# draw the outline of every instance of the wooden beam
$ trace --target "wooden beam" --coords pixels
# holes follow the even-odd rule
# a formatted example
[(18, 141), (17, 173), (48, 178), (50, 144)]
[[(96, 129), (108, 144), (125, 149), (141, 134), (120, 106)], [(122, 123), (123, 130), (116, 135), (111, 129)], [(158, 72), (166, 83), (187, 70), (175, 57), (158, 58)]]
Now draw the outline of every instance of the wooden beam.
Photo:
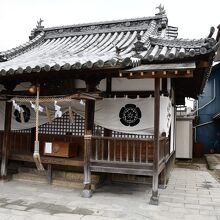
[(152, 170), (142, 169), (136, 169), (120, 167), (111, 167), (93, 166), (92, 164), (91, 169), (92, 171), (97, 172), (111, 173), (126, 174), (133, 175), (148, 176), (152, 176)]
[[(143, 98), (151, 96), (154, 97), (154, 90), (150, 90), (148, 91), (112, 91), (109, 95), (105, 92), (102, 93), (102, 96), (105, 97), (111, 97), (113, 98), (114, 96), (119, 97), (124, 97), (126, 95), (130, 98), (136, 98), (138, 94), (140, 98)], [(161, 96), (163, 93), (166, 96), (168, 96), (168, 94), (163, 92), (164, 91), (160, 91)]]
[(2, 179), (6, 179), (7, 177), (7, 169), (8, 159), (9, 147), (10, 135), (11, 127), (12, 109), (12, 102), (6, 102), (5, 113), (4, 133), (3, 138), (2, 152), (1, 169), (1, 177)]
[(192, 78), (193, 76), (193, 70), (191, 69), (187, 69), (189, 70), (170, 70), (164, 71), (166, 70), (160, 71), (149, 71), (145, 72), (141, 71), (139, 72), (135, 72), (123, 73), (123, 77), (126, 77), (130, 79), (150, 78)]
[[(83, 161), (78, 159), (74, 159), (70, 158), (71, 159), (66, 158), (62, 158), (47, 156), (42, 156), (41, 159), (42, 163), (45, 164), (63, 165), (64, 166), (82, 167), (83, 167)], [(8, 156), (10, 160), (19, 161), (34, 162), (33, 157), (32, 155), (14, 154)]]
[(160, 80), (159, 78), (155, 78), (155, 90), (154, 109), (154, 141), (153, 168), (153, 180), (152, 195), (150, 200), (150, 204), (154, 205), (158, 205), (159, 201), (158, 200), (158, 185), (159, 167), (159, 134), (160, 116)]
[(168, 93), (167, 88), (167, 81), (168, 79), (167, 78), (163, 78), (162, 81), (162, 92), (163, 94), (167, 94)]
[(109, 75), (106, 79), (106, 94), (109, 95), (110, 95), (110, 94), (112, 90), (112, 79)]
[(205, 68), (209, 67), (209, 62), (207, 61), (199, 61), (197, 64), (197, 68)]

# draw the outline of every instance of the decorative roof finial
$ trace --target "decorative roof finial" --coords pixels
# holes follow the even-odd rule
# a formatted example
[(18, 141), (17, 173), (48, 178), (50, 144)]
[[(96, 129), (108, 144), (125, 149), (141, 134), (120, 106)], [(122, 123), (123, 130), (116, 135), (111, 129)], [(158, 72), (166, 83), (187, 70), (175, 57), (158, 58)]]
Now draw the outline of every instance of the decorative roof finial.
[(158, 15), (164, 15), (166, 12), (164, 8), (165, 7), (160, 4), (158, 7), (155, 8), (160, 10), (159, 11), (159, 12), (155, 14)]
[(210, 32), (207, 38), (212, 38), (213, 35), (215, 31), (215, 28), (213, 26), (210, 28)]
[(139, 54), (144, 51), (148, 49), (144, 46), (146, 44), (142, 41), (142, 37), (139, 32), (137, 35), (137, 40), (134, 44), (134, 48), (132, 49), (137, 53), (135, 54)]
[(42, 26), (42, 22), (45, 21), (40, 18), (39, 22), (38, 20), (37, 23), (36, 28), (39, 29), (44, 28), (44, 26)]
[(217, 27), (218, 31), (216, 37), (216, 41), (219, 42), (220, 40), (220, 23)]

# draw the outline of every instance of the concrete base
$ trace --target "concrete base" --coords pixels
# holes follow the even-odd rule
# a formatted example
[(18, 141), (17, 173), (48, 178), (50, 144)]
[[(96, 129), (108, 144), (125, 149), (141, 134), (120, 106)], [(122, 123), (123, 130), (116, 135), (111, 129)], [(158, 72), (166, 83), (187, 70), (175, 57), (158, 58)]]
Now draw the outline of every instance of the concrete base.
[(92, 190), (90, 190), (84, 189), (81, 194), (82, 197), (85, 198), (91, 198), (92, 196)]
[(212, 170), (220, 170), (220, 154), (207, 154), (205, 155), (208, 165), (209, 169)]
[(163, 184), (162, 184), (157, 187), (160, 189), (166, 189), (167, 187), (167, 185)]
[(0, 182), (2, 182), (2, 183), (10, 181), (10, 180), (13, 178), (9, 175), (5, 176), (0, 176)]
[[(56, 186), (60, 186), (73, 188), (77, 188), (83, 190), (84, 188), (83, 180), (84, 176), (83, 173), (74, 172), (66, 171), (60, 171), (54, 170), (53, 172), (52, 185)], [(28, 182), (39, 183), (44, 184), (48, 184), (48, 180), (46, 172), (40, 172), (38, 171), (34, 168), (29, 168), (21, 167), (23, 168), (19, 168), (19, 173), (13, 175), (13, 180)], [(103, 181), (101, 176), (100, 175), (92, 174), (91, 177), (91, 189), (94, 190), (101, 186), (102, 182)]]
[(152, 196), (151, 196), (149, 204), (154, 205), (159, 205), (159, 197), (157, 196), (158, 197)]

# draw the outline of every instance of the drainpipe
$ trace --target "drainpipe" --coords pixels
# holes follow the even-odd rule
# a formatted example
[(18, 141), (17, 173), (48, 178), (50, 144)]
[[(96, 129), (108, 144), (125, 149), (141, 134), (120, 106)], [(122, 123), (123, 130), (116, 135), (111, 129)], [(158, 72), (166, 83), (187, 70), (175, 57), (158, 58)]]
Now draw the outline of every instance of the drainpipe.
[[(193, 127), (194, 131), (194, 141), (196, 144), (197, 140), (197, 137), (196, 139), (197, 132), (196, 127), (197, 126)], [(198, 99), (196, 102), (196, 109), (198, 109)], [(196, 116), (198, 119), (198, 111), (196, 111)]]
[[(214, 101), (216, 97), (215, 81), (215, 80), (214, 78), (213, 87), (213, 98), (211, 100), (201, 107), (195, 110), (193, 113), (197, 112), (202, 109), (204, 108)], [(197, 103), (198, 105), (198, 100)]]
[(205, 125), (213, 123), (213, 121), (208, 121), (210, 122), (206, 122), (193, 127), (194, 128), (196, 129), (198, 127), (205, 126)]

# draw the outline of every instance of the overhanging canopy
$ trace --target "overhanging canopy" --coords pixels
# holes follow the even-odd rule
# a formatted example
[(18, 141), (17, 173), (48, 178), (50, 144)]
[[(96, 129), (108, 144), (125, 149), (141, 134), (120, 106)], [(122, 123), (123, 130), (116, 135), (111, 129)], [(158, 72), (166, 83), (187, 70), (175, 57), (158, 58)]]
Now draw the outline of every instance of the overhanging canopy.
[[(18, 47), (0, 53), (0, 84), (3, 84), (6, 90), (4, 94), (11, 94), (16, 85), (22, 82), (30, 82), (35, 83), (39, 81), (43, 82), (41, 86), (46, 85), (46, 88), (51, 88), (50, 95), (56, 92), (55, 80), (60, 83), (66, 77), (65, 83), (70, 79), (80, 79), (94, 81), (94, 75), (98, 81), (107, 77), (118, 77), (120, 72), (135, 67), (132, 71), (148, 71), (161, 70), (162, 74), (157, 77), (171, 77), (169, 70), (178, 70), (180, 74), (176, 74), (175, 78), (182, 77), (181, 71), (186, 70), (185, 79), (174, 79), (175, 90), (176, 96), (184, 100), (184, 97), (189, 97), (196, 98), (202, 91), (209, 74), (214, 54), (218, 44), (211, 34), (206, 38), (188, 40), (190, 39), (177, 38), (177, 28), (168, 25), (168, 20), (164, 11), (151, 17), (148, 17), (105, 22), (92, 23), (48, 28), (44, 28), (40, 23), (32, 32), (30, 41)], [(64, 92), (68, 89), (73, 90), (74, 86), (71, 84), (68, 88), (63, 82)], [(122, 77), (130, 78), (129, 74)]]
[[(161, 77), (159, 78), (167, 77), (171, 78), (184, 77), (193, 77), (192, 70), (196, 68), (196, 66), (195, 62), (191, 62), (189, 63), (177, 63), (153, 64), (141, 65), (137, 67), (132, 68), (127, 70), (121, 71), (121, 73), (127, 73), (131, 74), (129, 76), (130, 78), (141, 77)], [(138, 73), (135, 75), (133, 74)]]

